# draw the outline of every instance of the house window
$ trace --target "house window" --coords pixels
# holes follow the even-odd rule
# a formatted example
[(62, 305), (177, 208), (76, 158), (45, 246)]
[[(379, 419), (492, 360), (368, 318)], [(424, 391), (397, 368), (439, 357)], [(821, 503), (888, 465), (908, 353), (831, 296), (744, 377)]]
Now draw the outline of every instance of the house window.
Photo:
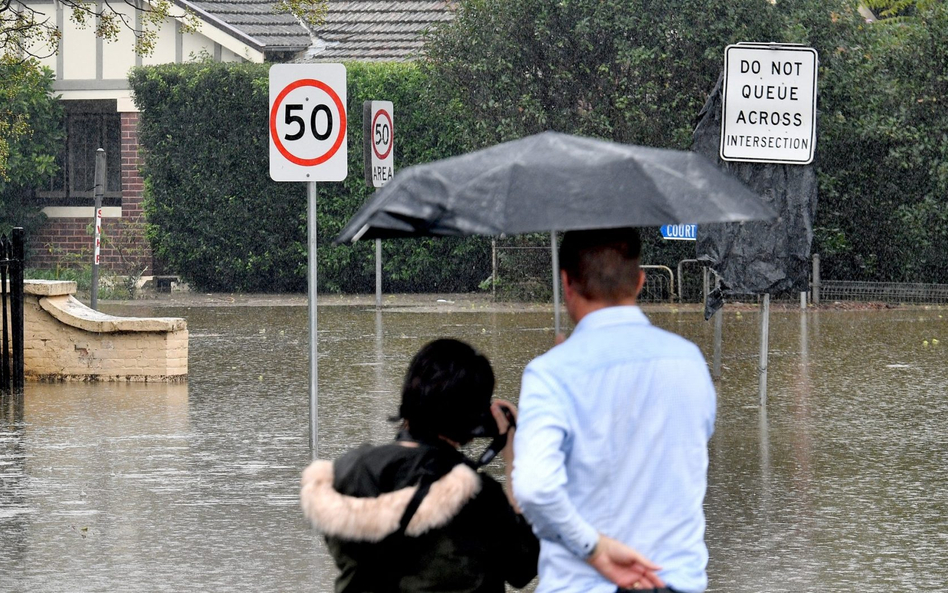
[(101, 147), (106, 150), (106, 184), (103, 200), (103, 206), (121, 206), (121, 116), (116, 112), (115, 101), (64, 101), (66, 139), (62, 153), (58, 156), (59, 172), (45, 189), (36, 193), (43, 206), (92, 206), (94, 197), (95, 162), (97, 149)]

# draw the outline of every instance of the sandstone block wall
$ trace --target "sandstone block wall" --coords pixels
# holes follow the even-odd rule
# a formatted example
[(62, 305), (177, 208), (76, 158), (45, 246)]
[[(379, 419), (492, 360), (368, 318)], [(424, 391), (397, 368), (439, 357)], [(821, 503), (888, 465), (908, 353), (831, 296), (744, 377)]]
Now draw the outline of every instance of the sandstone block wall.
[(185, 320), (177, 318), (131, 318), (106, 315), (88, 308), (71, 296), (75, 289), (74, 283), (28, 281), (25, 289), (24, 320), (25, 330), (24, 363), (27, 380), (52, 381), (180, 381), (186, 379), (188, 371), (188, 333)]

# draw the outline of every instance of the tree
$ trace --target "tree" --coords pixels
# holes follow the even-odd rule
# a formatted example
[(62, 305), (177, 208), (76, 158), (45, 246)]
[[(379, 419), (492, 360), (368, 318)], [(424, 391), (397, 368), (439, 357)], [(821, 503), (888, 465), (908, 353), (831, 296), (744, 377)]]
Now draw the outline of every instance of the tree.
[[(452, 106), (468, 134), (468, 148), (477, 148), (549, 129), (630, 143), (687, 150), (701, 108), (723, 69), (724, 47), (744, 40), (801, 43), (816, 47), (826, 64), (836, 64), (835, 52), (860, 21), (855, 4), (846, 0), (800, 0), (771, 2), (767, 0), (461, 0), (454, 22), (435, 31), (428, 41), (425, 67), (441, 96), (440, 103)], [(656, 240), (647, 243), (645, 253), (651, 262), (675, 262), (693, 255), (693, 247)]]
[(828, 146), (822, 153), (821, 207), (817, 235), (830, 277), (870, 280), (948, 282), (948, 128), (948, 110), (944, 105), (948, 90), (948, 6), (943, 2), (919, 2), (900, 18), (864, 26), (862, 42), (837, 53), (844, 66), (835, 70), (838, 76), (821, 121)]
[(41, 222), (41, 214), (28, 208), (24, 199), (35, 187), (40, 186), (56, 172), (56, 158), (63, 138), (61, 105), (52, 94), (53, 73), (32, 60), (20, 61), (5, 56), (0, 58), (0, 156), (0, 232), (5, 232), (15, 225), (33, 228)]
[(682, 148), (688, 147), (695, 118), (721, 72), (725, 45), (741, 41), (814, 42), (811, 25), (820, 18), (829, 27), (833, 9), (853, 19), (856, 12), (849, 2), (734, 0), (469, 0), (460, 2), (454, 22), (435, 31), (427, 46), (427, 69), (442, 89), (445, 103), (455, 102), (470, 124), (472, 145), (480, 146), (548, 129), (658, 146)]

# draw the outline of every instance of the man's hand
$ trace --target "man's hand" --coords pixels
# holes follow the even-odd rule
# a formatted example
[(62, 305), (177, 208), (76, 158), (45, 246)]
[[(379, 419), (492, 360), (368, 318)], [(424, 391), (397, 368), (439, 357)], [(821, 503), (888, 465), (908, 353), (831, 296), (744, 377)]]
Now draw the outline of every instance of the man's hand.
[(666, 587), (664, 582), (656, 575), (661, 568), (650, 561), (630, 547), (616, 540), (601, 534), (594, 552), (587, 560), (600, 574), (613, 583), (622, 588), (631, 589), (649, 589)]

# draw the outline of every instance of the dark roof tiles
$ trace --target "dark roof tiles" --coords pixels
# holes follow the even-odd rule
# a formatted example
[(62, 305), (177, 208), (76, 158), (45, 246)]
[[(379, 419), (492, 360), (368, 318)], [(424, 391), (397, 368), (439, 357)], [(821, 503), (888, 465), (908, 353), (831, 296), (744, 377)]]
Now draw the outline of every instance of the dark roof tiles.
[(403, 61), (418, 58), (423, 47), (423, 33), (430, 28), (453, 19), (452, 1), (397, 0), (379, 1), (366, 0), (330, 1), (326, 21), (315, 28), (315, 35), (325, 43), (316, 44), (302, 61)]
[(262, 51), (308, 50), (306, 57), (297, 61), (324, 61), (375, 60), (402, 61), (417, 58), (423, 47), (423, 33), (431, 27), (453, 20), (453, 9), (451, 0), (347, 0), (343, 1), (329, 0), (329, 9), (325, 23), (315, 27), (314, 33), (319, 41), (312, 46), (310, 33), (292, 15), (275, 11), (275, 1), (245, 0), (180, 0), (183, 4), (195, 7), (197, 14), (212, 24), (239, 37)]
[(184, 4), (196, 7), (198, 16), (203, 18), (202, 12), (214, 17), (208, 22), (226, 31), (232, 29), (237, 31), (243, 41), (250, 41), (255, 48), (262, 51), (303, 50), (311, 46), (311, 38), (309, 33), (296, 19), (293, 15), (275, 11), (275, 1), (243, 0), (184, 0)]

